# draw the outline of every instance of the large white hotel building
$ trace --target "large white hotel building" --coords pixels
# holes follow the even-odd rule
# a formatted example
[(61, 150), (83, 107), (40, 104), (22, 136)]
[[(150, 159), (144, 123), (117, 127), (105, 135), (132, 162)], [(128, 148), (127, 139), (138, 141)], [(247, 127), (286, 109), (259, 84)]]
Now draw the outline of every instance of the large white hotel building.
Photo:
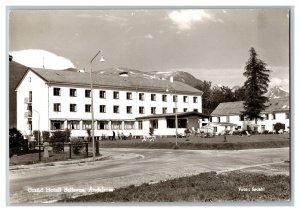
[(184, 129), (193, 127), (200, 128), (205, 117), (202, 113), (202, 92), (184, 83), (172, 80), (152, 79), (144, 77), (131, 72), (121, 72), (118, 74), (101, 74), (101, 72), (93, 73), (92, 77), (93, 83), (93, 91), (91, 91), (91, 86), (90, 73), (59, 70), (49, 70), (45, 69), (29, 68), (16, 89), (17, 95), (17, 128), (25, 135), (31, 135), (33, 130), (48, 131), (70, 129), (73, 136), (87, 136), (86, 129), (91, 128), (91, 95), (93, 95), (94, 123), (95, 134), (96, 138), (112, 135), (112, 131), (129, 135), (137, 136), (149, 133), (149, 128), (153, 126), (155, 135), (175, 135), (175, 113), (178, 117), (178, 131), (183, 133)]

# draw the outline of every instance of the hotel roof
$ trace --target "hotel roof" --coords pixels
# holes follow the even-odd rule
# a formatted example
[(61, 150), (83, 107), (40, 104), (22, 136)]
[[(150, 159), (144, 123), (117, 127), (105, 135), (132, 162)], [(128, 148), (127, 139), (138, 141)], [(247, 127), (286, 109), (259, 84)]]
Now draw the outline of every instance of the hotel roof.
[[(95, 72), (92, 76), (93, 80), (93, 84), (94, 88), (102, 88), (124, 90), (131, 90), (161, 92), (165, 93), (167, 89), (173, 90), (177, 93), (182, 94), (187, 94), (202, 95), (203, 92), (188, 85), (184, 83), (176, 81), (172, 83), (168, 80), (164, 80), (155, 78), (144, 77), (143, 75), (135, 74), (129, 74), (127, 75), (123, 73), (122, 74), (101, 74), (101, 72)], [(28, 68), (40, 77), (48, 84), (58, 85), (75, 86), (89, 87), (91, 82), (90, 79), (90, 72), (80, 72), (61, 70), (56, 70), (33, 68)]]
[[(243, 110), (244, 112), (244, 108), (243, 105), (244, 101), (238, 101), (234, 102), (230, 102), (220, 103), (216, 109), (212, 112), (211, 116), (219, 116), (236, 115), (240, 115)], [(289, 111), (289, 98), (287, 97), (285, 98), (281, 98), (271, 99), (265, 104), (268, 106), (262, 113), (282, 112), (286, 112)]]

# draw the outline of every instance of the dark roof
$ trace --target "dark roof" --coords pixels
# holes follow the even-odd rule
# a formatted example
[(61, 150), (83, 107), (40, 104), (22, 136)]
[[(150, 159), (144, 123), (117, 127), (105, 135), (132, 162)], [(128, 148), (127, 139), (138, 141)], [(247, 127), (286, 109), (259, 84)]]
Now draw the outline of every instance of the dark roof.
[[(212, 112), (211, 116), (220, 116), (233, 115), (237, 115), (241, 114), (242, 111), (244, 111), (244, 107), (243, 105), (244, 101), (237, 101), (235, 102), (230, 102), (220, 103), (216, 109)], [(268, 106), (262, 113), (282, 112), (286, 112), (289, 111), (289, 98), (287, 97), (285, 98), (281, 98), (271, 99), (265, 104)]]
[[(98, 73), (93, 73), (93, 86), (96, 88), (108, 88), (124, 90), (154, 91), (159, 92), (165, 92), (167, 88), (176, 90), (177, 93), (187, 94), (202, 95), (203, 92), (188, 85), (184, 83), (176, 81), (172, 83), (167, 80), (153, 79), (145, 77), (133, 75), (129, 75), (128, 77), (123, 77), (118, 74), (112, 75), (105, 74), (101, 74), (101, 72), (96, 72)], [(38, 75), (49, 84), (57, 84), (79, 86), (90, 86), (90, 72), (74, 72), (59, 70), (52, 70), (46, 69), (32, 68), (30, 69)]]
[[(162, 117), (169, 118), (175, 118), (176, 113), (168, 113), (166, 114), (156, 114), (145, 116), (138, 117), (135, 119), (145, 119), (162, 118)], [(187, 117), (192, 116), (197, 116), (203, 118), (209, 118), (209, 116), (198, 112), (180, 112), (182, 113), (178, 113), (177, 116), (179, 118)]]

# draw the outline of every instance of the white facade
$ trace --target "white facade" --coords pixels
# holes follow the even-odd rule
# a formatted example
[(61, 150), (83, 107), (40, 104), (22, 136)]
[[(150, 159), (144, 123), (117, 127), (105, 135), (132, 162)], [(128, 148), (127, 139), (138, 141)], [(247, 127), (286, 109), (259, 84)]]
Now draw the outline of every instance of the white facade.
[[(216, 123), (215, 129), (217, 133), (220, 133), (225, 130), (231, 130), (236, 128), (239, 129), (246, 130), (248, 125), (249, 126), (253, 129), (252, 130), (256, 130), (261, 133), (267, 130), (268, 131), (274, 131), (274, 125), (279, 122), (285, 125), (285, 131), (289, 131), (289, 111), (285, 111), (287, 112), (280, 112), (266, 113), (262, 115), (265, 118), (262, 120), (257, 120), (257, 124), (255, 126), (255, 122), (254, 120), (252, 121), (244, 119), (239, 115), (218, 116), (212, 117), (212, 118), (211, 122)], [(220, 123), (230, 123), (238, 125), (236, 127), (222, 126), (217, 124)], [(258, 128), (254, 129), (254, 127)]]
[[(91, 98), (88, 94), (90, 90), (89, 85), (77, 85), (69, 83), (54, 83), (48, 82), (39, 76), (34, 71), (29, 70), (17, 88), (17, 128), (25, 135), (31, 135), (33, 130), (48, 131), (70, 129), (73, 136), (87, 136), (86, 129), (91, 127), (91, 113), (90, 108), (91, 102)], [(195, 111), (202, 112), (202, 98), (200, 92), (196, 95), (187, 94), (176, 90), (177, 93), (157, 92), (153, 92), (150, 90), (135, 90), (117, 89), (104, 87), (94, 86), (93, 91), (94, 121), (95, 136), (111, 136), (113, 129), (116, 133), (124, 133), (124, 135), (139, 135), (148, 134), (150, 125), (148, 120), (142, 120), (142, 128), (136, 118), (153, 114), (173, 113), (177, 106), (177, 112), (184, 112)], [(159, 131), (164, 131), (167, 127), (163, 120), (159, 120)], [(177, 102), (172, 101), (174, 95), (178, 96)], [(140, 100), (140, 95), (144, 96)]]

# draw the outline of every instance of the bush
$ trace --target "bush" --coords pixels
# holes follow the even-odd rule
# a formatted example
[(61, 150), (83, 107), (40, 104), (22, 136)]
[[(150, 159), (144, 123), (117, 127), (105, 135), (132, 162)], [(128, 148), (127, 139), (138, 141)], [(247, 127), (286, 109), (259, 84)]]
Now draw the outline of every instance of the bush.
[(151, 137), (154, 133), (154, 129), (155, 128), (151, 127), (149, 129), (149, 134)]
[(28, 141), (27, 139), (25, 140), (21, 132), (15, 128), (11, 128), (10, 130), (9, 128), (9, 157), (11, 157), (15, 154), (21, 154), (28, 151)]
[(56, 153), (60, 153), (60, 152), (64, 151), (64, 143), (70, 141), (70, 130), (67, 130), (63, 131), (55, 131), (50, 138), (50, 143), (51, 143), (53, 147), (53, 151)]
[(90, 142), (92, 141), (91, 133), (91, 129), (87, 128), (86, 130), (88, 137), (87, 136), (87, 141)]
[(50, 132), (48, 131), (44, 131), (43, 130), (42, 135), (43, 142), (49, 142), (50, 138)]
[(9, 129), (9, 148), (21, 147), (24, 139), (22, 133), (18, 130), (15, 128), (11, 128), (13, 129)]
[(77, 137), (73, 137), (72, 139), (71, 137), (72, 149), (73, 153), (77, 155), (79, 155), (82, 151), (85, 145), (83, 139)]
[(285, 129), (285, 125), (279, 122), (278, 122), (274, 125), (274, 129), (276, 132), (277, 135), (281, 129), (284, 130)]

